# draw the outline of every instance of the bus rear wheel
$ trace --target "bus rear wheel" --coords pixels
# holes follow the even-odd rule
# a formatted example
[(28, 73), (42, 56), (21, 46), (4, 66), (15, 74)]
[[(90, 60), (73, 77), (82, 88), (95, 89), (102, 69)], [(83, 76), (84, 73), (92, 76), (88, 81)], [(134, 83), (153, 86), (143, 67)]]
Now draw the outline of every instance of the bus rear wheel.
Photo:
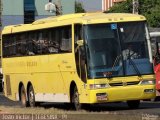
[(32, 86), (32, 84), (29, 88), (28, 95), (29, 104), (31, 107), (35, 107), (35, 97), (34, 90)]
[(140, 100), (129, 100), (131, 101), (127, 101), (127, 103), (129, 107), (129, 108), (134, 109), (135, 109), (139, 108), (140, 102)]
[(22, 106), (25, 107), (27, 107), (27, 102), (26, 93), (23, 85), (21, 88), (20, 94), (21, 96), (20, 97), (22, 98), (20, 98)]
[(74, 91), (72, 97), (72, 102), (74, 106), (74, 107), (76, 110), (80, 110), (82, 106), (80, 102), (79, 101), (79, 95), (77, 87), (74, 87)]

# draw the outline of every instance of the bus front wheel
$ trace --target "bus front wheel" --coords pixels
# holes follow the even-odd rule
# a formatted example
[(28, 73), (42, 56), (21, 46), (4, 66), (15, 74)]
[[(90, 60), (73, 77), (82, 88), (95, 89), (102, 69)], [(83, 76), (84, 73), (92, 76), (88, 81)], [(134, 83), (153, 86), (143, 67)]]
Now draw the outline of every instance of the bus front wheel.
[(74, 87), (74, 91), (72, 97), (72, 102), (74, 106), (74, 107), (76, 110), (80, 110), (81, 108), (82, 107), (80, 102), (79, 101), (79, 95), (77, 87)]
[(34, 90), (32, 86), (32, 84), (29, 88), (28, 98), (29, 100), (29, 104), (31, 107), (35, 107), (35, 97)]
[(22, 106), (25, 107), (27, 107), (27, 102), (26, 93), (23, 85), (21, 88), (21, 93), (20, 91), (21, 98), (20, 98)]
[(127, 101), (127, 103), (129, 107), (129, 108), (134, 109), (135, 109), (139, 108), (140, 102), (140, 100), (129, 100), (131, 101)]

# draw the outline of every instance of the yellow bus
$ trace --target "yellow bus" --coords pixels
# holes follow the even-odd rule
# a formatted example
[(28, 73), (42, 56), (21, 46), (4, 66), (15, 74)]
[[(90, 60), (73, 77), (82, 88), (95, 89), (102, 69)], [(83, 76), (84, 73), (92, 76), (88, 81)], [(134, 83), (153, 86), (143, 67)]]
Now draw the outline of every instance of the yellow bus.
[(138, 108), (141, 100), (155, 98), (155, 79), (153, 71), (151, 48), (149, 35), (145, 17), (140, 15), (117, 13), (79, 13), (81, 14), (62, 15), (64, 16), (51, 17), (35, 21), (31, 24), (24, 24), (8, 26), (3, 29), (2, 34), (2, 67), (4, 78), (4, 90), (5, 96), (12, 100), (21, 101), (22, 105), (34, 107), (38, 102), (48, 102), (71, 103), (77, 110), (80, 109), (83, 104), (90, 104), (126, 101), (130, 108)]

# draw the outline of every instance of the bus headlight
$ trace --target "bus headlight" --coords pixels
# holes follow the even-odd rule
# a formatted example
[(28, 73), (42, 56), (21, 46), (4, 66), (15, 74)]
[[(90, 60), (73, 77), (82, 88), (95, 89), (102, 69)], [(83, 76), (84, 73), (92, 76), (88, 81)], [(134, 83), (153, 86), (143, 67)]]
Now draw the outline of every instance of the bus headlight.
[(144, 85), (154, 85), (155, 84), (155, 80), (151, 79), (153, 80), (145, 80), (141, 81), (141, 83), (139, 84)]
[(90, 84), (89, 87), (90, 85), (90, 89), (101, 89), (111, 87), (107, 84)]

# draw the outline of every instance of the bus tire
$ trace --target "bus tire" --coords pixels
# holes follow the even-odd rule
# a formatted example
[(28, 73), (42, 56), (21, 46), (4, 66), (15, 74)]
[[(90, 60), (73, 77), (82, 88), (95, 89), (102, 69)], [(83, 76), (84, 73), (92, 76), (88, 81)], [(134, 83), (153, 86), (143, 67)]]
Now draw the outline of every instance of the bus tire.
[(156, 96), (156, 98), (154, 100), (155, 102), (160, 101), (160, 96)]
[(128, 107), (132, 109), (136, 109), (139, 108), (140, 102), (140, 100), (129, 100), (131, 101), (127, 101)]
[(30, 107), (35, 107), (35, 95), (34, 90), (31, 84), (29, 87), (28, 95), (28, 99)]
[(20, 97), (22, 97), (20, 99), (22, 107), (27, 107), (28, 105), (26, 94), (26, 92), (23, 85), (22, 85), (20, 93)]
[(72, 97), (72, 102), (75, 110), (80, 110), (82, 106), (82, 105), (79, 101), (79, 95), (77, 87), (75, 85)]

